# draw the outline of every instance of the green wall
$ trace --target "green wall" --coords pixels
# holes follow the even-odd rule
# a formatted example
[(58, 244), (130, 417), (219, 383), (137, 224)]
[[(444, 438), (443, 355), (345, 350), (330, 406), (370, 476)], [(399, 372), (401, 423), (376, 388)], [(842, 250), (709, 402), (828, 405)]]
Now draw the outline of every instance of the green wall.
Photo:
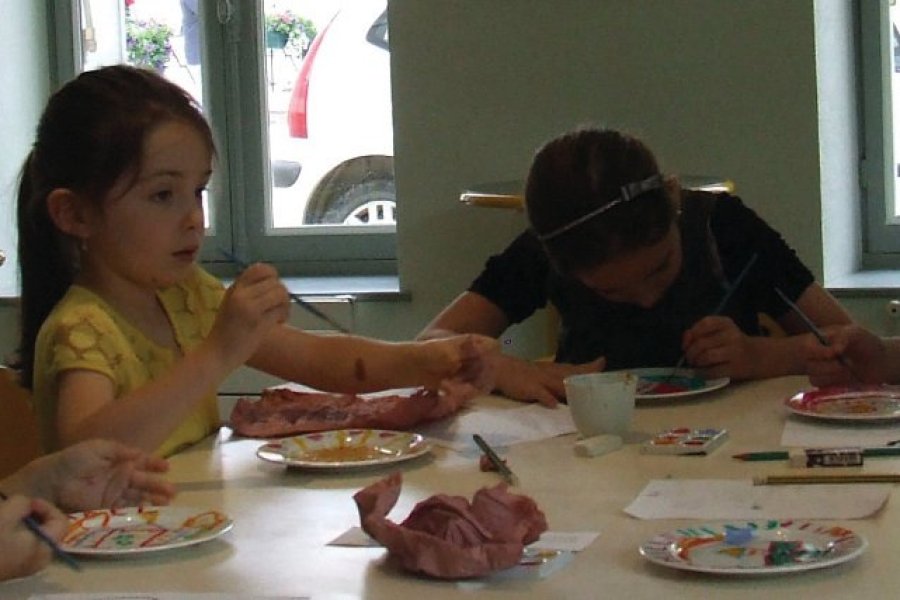
[[(522, 178), (535, 148), (549, 137), (584, 121), (626, 129), (644, 138), (655, 149), (664, 169), (672, 173), (709, 174), (734, 179), (740, 196), (785, 235), (816, 274), (822, 272), (817, 104), (813, 1), (777, 0), (568, 0), (553, 2), (545, 0), (392, 0), (390, 16), (394, 84), (396, 171), (401, 204), (399, 237), (403, 284), (414, 294), (410, 326), (415, 329), (467, 284), (488, 254), (503, 247), (524, 225), (523, 215), (460, 206), (456, 200), (459, 191), (472, 183)], [(532, 334), (542, 340), (541, 326)]]

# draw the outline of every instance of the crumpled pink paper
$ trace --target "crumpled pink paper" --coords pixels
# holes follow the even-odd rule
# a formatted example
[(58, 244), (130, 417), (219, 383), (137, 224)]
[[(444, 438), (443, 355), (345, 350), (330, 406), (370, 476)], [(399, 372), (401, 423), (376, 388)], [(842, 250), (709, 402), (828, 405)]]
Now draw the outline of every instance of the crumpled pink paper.
[(517, 565), (522, 556), (524, 546), (538, 539), (541, 533), (547, 530), (547, 523), (543, 513), (530, 497), (508, 493), (504, 483), (477, 491), (471, 503), (463, 497), (438, 494), (418, 503), (406, 519), (399, 524), (387, 519), (387, 515), (397, 502), (403, 478), (398, 472), (361, 490), (354, 495), (363, 530), (389, 550), (389, 557), (406, 570), (446, 579), (479, 577)]

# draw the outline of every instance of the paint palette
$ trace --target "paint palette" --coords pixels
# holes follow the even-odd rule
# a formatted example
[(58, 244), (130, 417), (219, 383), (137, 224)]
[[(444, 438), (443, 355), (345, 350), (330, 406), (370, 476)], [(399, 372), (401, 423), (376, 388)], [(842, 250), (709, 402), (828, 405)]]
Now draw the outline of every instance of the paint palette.
[(711, 428), (695, 429), (684, 427), (678, 427), (662, 431), (649, 440), (643, 443), (641, 450), (645, 453), (654, 454), (683, 455), (708, 455), (728, 438), (727, 430)]

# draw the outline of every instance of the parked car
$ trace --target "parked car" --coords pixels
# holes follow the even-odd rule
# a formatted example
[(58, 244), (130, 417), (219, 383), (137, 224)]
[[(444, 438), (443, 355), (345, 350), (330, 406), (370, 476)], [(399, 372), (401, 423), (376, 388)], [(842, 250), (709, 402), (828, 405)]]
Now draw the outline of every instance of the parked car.
[(394, 180), (389, 45), (386, 0), (347, 3), (318, 34), (301, 64), (291, 96), (287, 117), (288, 134), (295, 142), (284, 146), (297, 154), (293, 156), (273, 156), (274, 200), (285, 210), (302, 211), (302, 224), (394, 225), (396, 200)]

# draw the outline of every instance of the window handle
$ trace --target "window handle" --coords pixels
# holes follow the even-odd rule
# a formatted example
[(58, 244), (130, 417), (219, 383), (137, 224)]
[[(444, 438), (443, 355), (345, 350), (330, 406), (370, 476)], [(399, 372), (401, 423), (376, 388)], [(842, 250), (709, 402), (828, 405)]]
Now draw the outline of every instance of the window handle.
[(230, 22), (234, 14), (234, 8), (231, 0), (219, 0), (217, 3), (217, 16), (220, 24), (224, 25)]

